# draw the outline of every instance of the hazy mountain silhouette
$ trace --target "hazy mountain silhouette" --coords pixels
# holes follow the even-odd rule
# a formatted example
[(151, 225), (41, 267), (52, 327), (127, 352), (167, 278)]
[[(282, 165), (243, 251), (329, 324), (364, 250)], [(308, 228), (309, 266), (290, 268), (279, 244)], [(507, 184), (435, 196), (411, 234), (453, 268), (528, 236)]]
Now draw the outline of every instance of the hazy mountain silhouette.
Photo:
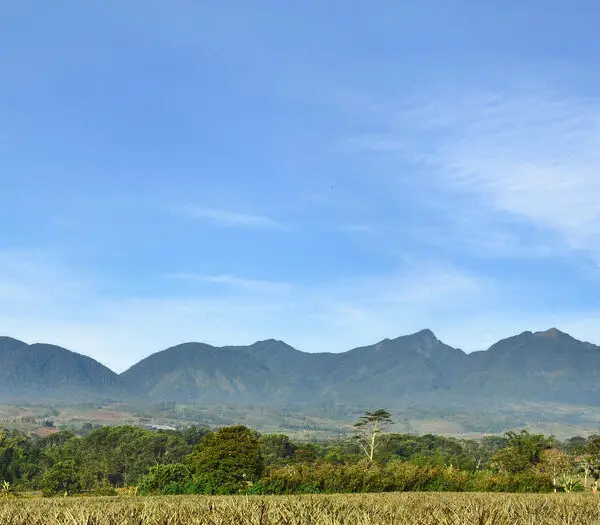
[(30, 345), (8, 337), (0, 337), (0, 400), (30, 400), (34, 401), (65, 400), (75, 403), (126, 395), (122, 379), (115, 373), (90, 357), (75, 353), (57, 346), (45, 344), (34, 344)]
[(185, 343), (153, 354), (133, 366), (119, 376), (91, 358), (51, 345), (29, 345), (10, 338), (0, 338), (0, 400), (23, 398), (44, 400), (48, 398), (69, 399), (75, 394), (89, 398), (107, 397), (153, 401), (177, 401), (213, 404), (225, 402), (243, 404), (256, 403), (276, 406), (341, 404), (378, 406), (425, 405), (442, 407), (454, 403), (512, 401), (558, 402), (597, 405), (600, 400), (600, 347), (579, 341), (555, 328), (544, 332), (527, 332), (499, 341), (488, 350), (467, 354), (440, 341), (428, 330), (339, 353), (306, 353), (277, 340), (260, 341), (248, 346), (216, 347), (201, 343)]

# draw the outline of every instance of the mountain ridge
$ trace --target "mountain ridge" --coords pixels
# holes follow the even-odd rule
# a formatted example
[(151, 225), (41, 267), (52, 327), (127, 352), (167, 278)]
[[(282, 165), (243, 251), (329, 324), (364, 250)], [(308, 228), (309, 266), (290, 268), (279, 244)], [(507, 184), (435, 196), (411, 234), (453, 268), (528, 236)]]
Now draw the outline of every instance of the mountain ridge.
[(150, 354), (119, 375), (92, 358), (57, 346), (40, 343), (30, 345), (6, 336), (0, 337), (0, 399), (44, 396), (68, 398), (77, 393), (87, 397), (142, 398), (146, 400), (203, 403), (262, 403), (287, 406), (291, 405), (339, 403), (388, 406), (390, 402), (439, 405), (499, 400), (557, 401), (598, 404), (600, 397), (600, 347), (577, 339), (555, 328), (536, 332), (527, 331), (498, 341), (485, 350), (469, 353), (445, 344), (429, 329), (336, 353), (328, 352), (312, 353), (299, 350), (280, 340), (266, 339), (244, 346), (215, 346), (198, 342), (183, 343)]
[(61, 391), (59, 397), (70, 398), (83, 395), (88, 399), (93, 400), (125, 393), (125, 388), (119, 375), (92, 358), (55, 345), (40, 343), (28, 344), (16, 339), (4, 336), (0, 340), (0, 399), (27, 399), (52, 398), (55, 392)]

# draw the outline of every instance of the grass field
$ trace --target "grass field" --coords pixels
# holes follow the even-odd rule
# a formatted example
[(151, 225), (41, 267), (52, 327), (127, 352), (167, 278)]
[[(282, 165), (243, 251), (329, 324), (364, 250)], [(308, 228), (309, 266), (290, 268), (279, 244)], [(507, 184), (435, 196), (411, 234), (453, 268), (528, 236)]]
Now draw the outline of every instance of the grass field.
[(537, 495), (476, 494), (460, 493), (400, 493), (392, 494), (317, 495), (311, 496), (226, 496), (220, 497), (198, 496), (61, 498), (0, 498), (0, 525), (181, 525), (185, 524), (236, 525), (339, 525), (403, 524), (435, 525), (519, 525), (600, 524), (600, 497), (589, 494), (576, 495), (560, 494)]

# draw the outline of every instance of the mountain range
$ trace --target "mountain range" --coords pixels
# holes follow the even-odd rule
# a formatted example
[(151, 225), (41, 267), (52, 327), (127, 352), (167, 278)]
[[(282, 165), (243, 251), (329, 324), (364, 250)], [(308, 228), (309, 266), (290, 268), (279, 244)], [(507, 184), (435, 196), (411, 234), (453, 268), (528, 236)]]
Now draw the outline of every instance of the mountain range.
[(0, 403), (19, 400), (44, 401), (143, 400), (147, 402), (180, 402), (210, 405), (224, 403), (269, 405), (279, 407), (293, 407), (341, 404), (348, 406), (392, 407), (409, 404), (438, 407), (479, 403), (491, 406), (498, 403), (519, 402), (542, 402), (600, 405), (600, 347), (580, 341), (554, 328), (543, 332), (526, 332), (500, 341), (486, 350), (468, 354), (443, 343), (429, 330), (338, 353), (305, 353), (277, 340), (260, 341), (248, 346), (216, 347), (201, 343), (186, 343), (152, 354), (121, 374), (117, 374), (91, 358), (53, 345), (39, 344), (30, 345), (8, 337), (0, 337)]

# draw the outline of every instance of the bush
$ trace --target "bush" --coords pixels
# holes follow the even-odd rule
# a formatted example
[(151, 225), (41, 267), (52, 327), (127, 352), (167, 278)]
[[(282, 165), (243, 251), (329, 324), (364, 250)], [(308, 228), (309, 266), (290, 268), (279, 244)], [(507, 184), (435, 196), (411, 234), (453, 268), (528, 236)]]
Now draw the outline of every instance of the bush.
[(44, 474), (41, 480), (42, 491), (44, 496), (51, 496), (59, 494), (74, 494), (81, 491), (81, 483), (78, 476), (78, 471), (73, 460), (68, 460), (64, 461), (60, 461), (55, 464), (48, 470)]
[(149, 472), (141, 479), (138, 485), (138, 490), (141, 495), (160, 494), (182, 494), (187, 493), (188, 487), (191, 483), (192, 479), (192, 474), (190, 469), (187, 465), (178, 463), (163, 465), (157, 465), (151, 468)]
[(539, 493), (552, 492), (552, 480), (547, 476), (532, 472), (525, 472), (517, 474), (485, 472), (481, 472), (472, 475), (467, 487), (468, 491), (486, 492)]
[(565, 476), (559, 480), (561, 486), (564, 492), (583, 492), (584, 488), (579, 479), (569, 476)]
[(285, 493), (285, 486), (281, 480), (262, 480), (255, 483), (250, 487), (248, 489), (247, 493), (255, 495), (280, 495)]
[(88, 495), (93, 496), (116, 496), (118, 493), (114, 486), (106, 479), (104, 479), (99, 487), (93, 489), (89, 491)]
[(325, 493), (404, 492), (411, 491), (442, 491), (461, 492), (466, 491), (489, 492), (548, 492), (552, 490), (552, 482), (548, 477), (532, 471), (518, 474), (485, 472), (473, 473), (450, 467), (433, 467), (396, 460), (384, 465), (374, 465), (368, 468), (364, 464), (338, 465), (327, 462), (317, 463), (310, 465), (293, 465), (271, 469), (263, 479), (248, 490), (249, 493), (262, 494)]

